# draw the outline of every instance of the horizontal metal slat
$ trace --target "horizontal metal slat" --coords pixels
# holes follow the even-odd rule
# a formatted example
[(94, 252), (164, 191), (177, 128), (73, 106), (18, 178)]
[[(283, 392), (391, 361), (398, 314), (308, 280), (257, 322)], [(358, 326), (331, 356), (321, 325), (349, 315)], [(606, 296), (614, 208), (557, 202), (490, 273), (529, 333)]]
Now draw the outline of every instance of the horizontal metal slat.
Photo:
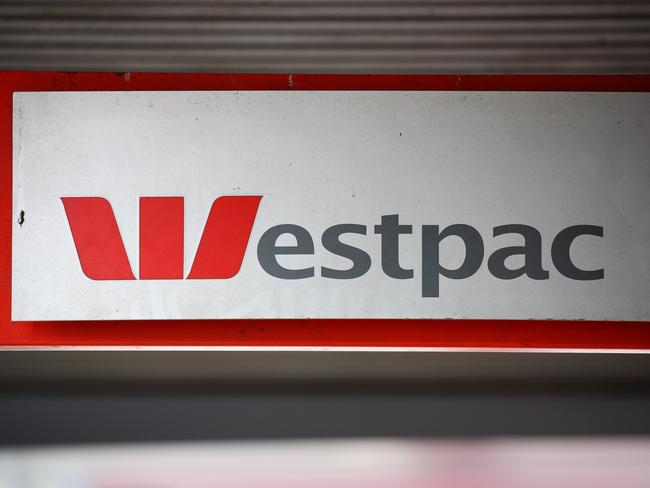
[(216, 2), (212, 3), (182, 3), (168, 4), (154, 3), (143, 5), (138, 3), (124, 4), (101, 3), (95, 4), (84, 3), (74, 4), (32, 4), (28, 3), (0, 4), (0, 17), (9, 18), (39, 17), (58, 18), (169, 18), (274, 19), (318, 18), (323, 19), (409, 19), (470, 18), (522, 18), (535, 17), (558, 18), (629, 17), (650, 16), (650, 5), (644, 2), (571, 3), (550, 3), (546, 4), (528, 3), (466, 4), (384, 3), (377, 5), (361, 5), (353, 3), (342, 3), (329, 6), (328, 2), (285, 4), (230, 4)]
[(266, 34), (253, 32), (235, 33), (167, 34), (145, 34), (138, 32), (128, 32), (118, 36), (87, 33), (80, 34), (60, 33), (12, 33), (0, 30), (0, 46), (19, 48), (31, 47), (37, 49), (88, 47), (100, 49), (106, 48), (127, 49), (206, 48), (253, 48), (262, 51), (280, 48), (295, 49), (320, 48), (333, 50), (350, 48), (383, 49), (397, 49), (430, 50), (456, 48), (496, 49), (505, 47), (538, 48), (554, 46), (578, 46), (582, 47), (607, 46), (629, 46), (650, 45), (650, 29), (641, 32), (591, 33), (567, 32), (542, 34), (510, 33), (483, 33), (479, 34), (463, 33), (420, 34), (414, 33), (387, 33), (383, 34), (341, 33), (321, 34), (299, 33)]
[(198, 21), (186, 20), (144, 21), (124, 20), (119, 22), (108, 20), (74, 20), (4, 19), (0, 18), (0, 30), (5, 33), (20, 33), (27, 34), (45, 32), (55, 35), (59, 33), (88, 33), (94, 35), (120, 35), (134, 33), (145, 35), (152, 34), (174, 35), (179, 34), (203, 34), (216, 32), (226, 34), (272, 34), (301, 33), (305, 35), (340, 34), (371, 34), (380, 35), (403, 34), (420, 35), (446, 33), (460, 36), (473, 33), (501, 33), (550, 34), (566, 32), (574, 33), (585, 32), (594, 33), (617, 32), (650, 32), (650, 18), (608, 19), (577, 19), (550, 20), (540, 19), (518, 20), (486, 20), (402, 21), (368, 21), (344, 22), (311, 20), (291, 21)]
[(650, 72), (650, 62), (636, 59), (629, 60), (597, 60), (577, 61), (573, 59), (523, 63), (517, 60), (449, 61), (435, 63), (427, 62), (398, 61), (391, 63), (383, 63), (360, 61), (311, 62), (307, 61), (301, 63), (291, 62), (271, 61), (241, 62), (236, 60), (220, 61), (199, 58), (190, 60), (179, 59), (173, 62), (167, 61), (150, 61), (146, 59), (106, 60), (87, 59), (83, 60), (59, 60), (33, 58), (26, 60), (0, 60), (0, 69), (7, 70), (62, 71), (101, 71), (112, 72), (116, 70), (127, 72), (133, 71), (148, 72), (243, 73), (411, 73), (415, 74), (438, 73), (468, 74), (503, 73), (533, 74), (538, 73), (577, 74), (608, 73), (612, 74), (633, 73), (640, 74)]
[[(395, 48), (378, 50), (350, 49), (340, 52), (324, 48), (318, 49), (312, 48), (290, 52), (284, 49), (271, 48), (263, 50), (256, 48), (220, 48), (214, 49), (195, 47), (191, 49), (191, 55), (184, 49), (148, 50), (136, 47), (127, 51), (132, 55), (164, 58), (178, 56), (200, 56), (241, 59), (246, 57), (250, 59), (263, 58), (297, 59), (301, 58), (316, 59), (334, 56), (338, 59), (363, 58), (376, 58), (383, 59), (392, 58), (417, 60), (457, 58), (461, 56), (467, 58), (481, 58), (485, 57), (500, 58), (510, 58), (524, 54), (529, 59), (563, 57), (578, 56), (582, 58), (592, 57), (617, 56), (642, 56), (649, 51), (644, 47), (631, 47), (623, 49), (607, 46), (573, 47), (569, 49), (563, 46), (558, 48), (543, 46), (523, 49), (515, 47), (493, 48), (482, 49), (475, 46), (462, 50), (444, 48), (426, 52), (413, 51), (409, 48)], [(41, 53), (51, 56), (71, 56), (86, 55), (81, 48), (64, 49), (59, 47), (45, 46), (39, 49)], [(11, 55), (16, 56), (29, 55), (31, 49), (0, 47), (0, 57)], [(92, 55), (101, 56), (117, 56), (127, 53), (124, 49), (111, 48), (94, 50)]]

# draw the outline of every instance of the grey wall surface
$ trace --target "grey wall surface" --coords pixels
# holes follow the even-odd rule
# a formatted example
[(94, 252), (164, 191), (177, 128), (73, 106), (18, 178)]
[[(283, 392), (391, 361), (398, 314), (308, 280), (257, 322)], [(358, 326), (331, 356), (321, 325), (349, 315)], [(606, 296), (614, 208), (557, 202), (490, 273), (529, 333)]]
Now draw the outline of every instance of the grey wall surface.
[(268, 390), (137, 391), (67, 392), (24, 392), (0, 396), (0, 447), (40, 444), (61, 444), (206, 440), (338, 438), (363, 437), (459, 437), (480, 438), (498, 436), (650, 436), (650, 396), (646, 391), (606, 396), (599, 392), (460, 391), (322, 390), (279, 390), (275, 388)]
[(650, 355), (624, 354), (421, 353), (285, 352), (52, 352), (0, 352), (0, 447), (24, 445), (196, 440), (362, 437), (605, 436), (650, 436)]
[(229, 0), (134, 0), (4, 0), (0, 2), (0, 70), (186, 71), (195, 72), (275, 72), (538, 73), (637, 73), (650, 71), (650, 2), (646, 0)]

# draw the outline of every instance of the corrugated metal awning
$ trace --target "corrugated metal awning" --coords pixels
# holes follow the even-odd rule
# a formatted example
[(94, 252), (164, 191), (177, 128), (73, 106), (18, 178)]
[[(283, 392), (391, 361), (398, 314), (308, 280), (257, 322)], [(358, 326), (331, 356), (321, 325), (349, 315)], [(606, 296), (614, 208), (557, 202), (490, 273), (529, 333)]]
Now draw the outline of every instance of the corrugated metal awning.
[(650, 72), (650, 0), (351, 0), (186, 0), (21, 0), (0, 2), (0, 69), (233, 72), (320, 72), (493, 73), (497, 72), (542, 73), (615, 73)]

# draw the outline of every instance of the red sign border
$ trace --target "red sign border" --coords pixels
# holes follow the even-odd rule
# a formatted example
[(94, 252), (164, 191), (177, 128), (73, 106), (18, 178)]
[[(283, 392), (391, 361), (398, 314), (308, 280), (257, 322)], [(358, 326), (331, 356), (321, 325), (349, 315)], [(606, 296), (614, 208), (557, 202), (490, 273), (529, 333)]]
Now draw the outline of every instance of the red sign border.
[(650, 75), (407, 75), (213, 74), (106, 73), (0, 72), (0, 347), (156, 347), (247, 347), (265, 346), (282, 347), (429, 348), (548, 350), (650, 350), (650, 322), (510, 320), (299, 319), (223, 320), (173, 320), (56, 322), (11, 322), (11, 233), (14, 216), (12, 212), (12, 96), (15, 91), (38, 91), (235, 90), (343, 90), (508, 91), (650, 92)]

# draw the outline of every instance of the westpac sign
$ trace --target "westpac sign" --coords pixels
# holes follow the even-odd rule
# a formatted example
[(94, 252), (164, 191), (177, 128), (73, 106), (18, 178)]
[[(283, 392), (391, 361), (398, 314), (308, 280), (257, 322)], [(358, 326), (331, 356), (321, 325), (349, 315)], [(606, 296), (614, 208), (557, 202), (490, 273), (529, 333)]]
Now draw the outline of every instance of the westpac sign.
[[(89, 278), (95, 280), (135, 280), (110, 203), (106, 199), (95, 197), (66, 197), (62, 199), (83, 272)], [(219, 197), (212, 205), (188, 279), (228, 279), (234, 277), (240, 270), (261, 196)], [(140, 197), (139, 238), (140, 279), (183, 279), (184, 243), (183, 197)], [(438, 297), (440, 275), (454, 280), (469, 278), (478, 271), (483, 261), (485, 247), (482, 237), (474, 227), (466, 224), (453, 224), (441, 230), (438, 225), (422, 225), (422, 297)], [(549, 280), (549, 273), (542, 265), (542, 237), (538, 230), (529, 225), (511, 224), (493, 228), (494, 236), (516, 234), (522, 237), (524, 245), (499, 248), (489, 258), (488, 269), (495, 278), (509, 280), (524, 276), (537, 280)], [(279, 264), (277, 256), (291, 254), (314, 254), (313, 238), (305, 228), (294, 224), (280, 224), (266, 231), (257, 246), (257, 254), (261, 267), (269, 274), (281, 279), (304, 279), (315, 277), (315, 266), (300, 269), (289, 269)], [(362, 277), (371, 268), (372, 258), (363, 249), (341, 242), (343, 234), (367, 235), (367, 226), (360, 224), (336, 224), (323, 231), (322, 244), (325, 250), (350, 261), (350, 265), (345, 269), (320, 268), (320, 276), (332, 279), (352, 279)], [(564, 229), (553, 240), (551, 256), (557, 270), (566, 277), (584, 281), (604, 279), (604, 269), (584, 270), (574, 264), (571, 257), (571, 246), (576, 238), (582, 236), (603, 237), (603, 227), (578, 224)], [(414, 271), (400, 266), (400, 234), (413, 234), (413, 226), (400, 224), (398, 214), (382, 216), (380, 225), (373, 227), (381, 239), (381, 267), (385, 275), (394, 279), (413, 279)], [(461, 266), (453, 270), (440, 265), (440, 245), (449, 237), (459, 237), (466, 251)], [(278, 238), (286, 233), (296, 240), (295, 246), (277, 246)], [(522, 264), (513, 268), (506, 265), (508, 258), (517, 256), (523, 259)]]
[(650, 203), (648, 154), (650, 150), (650, 97), (646, 94), (390, 92), (150, 92), (68, 93), (18, 93), (14, 98), (13, 264), (12, 316), (14, 320), (66, 320), (216, 318), (520, 318), (648, 320), (650, 288)]

